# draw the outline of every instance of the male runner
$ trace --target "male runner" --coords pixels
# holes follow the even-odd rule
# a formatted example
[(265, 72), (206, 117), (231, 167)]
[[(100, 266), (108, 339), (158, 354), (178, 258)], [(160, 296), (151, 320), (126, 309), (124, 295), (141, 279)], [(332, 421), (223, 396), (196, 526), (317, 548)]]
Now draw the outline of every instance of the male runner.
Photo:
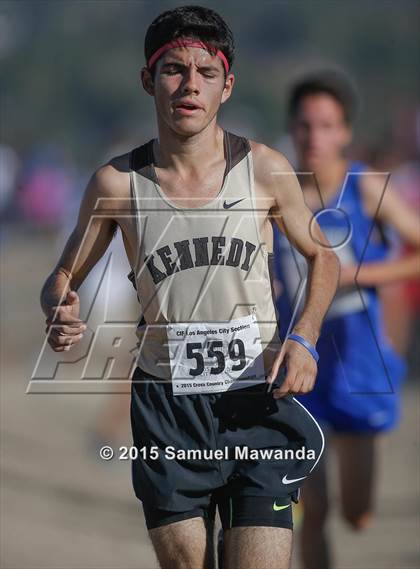
[[(418, 249), (420, 245), (419, 223), (415, 215), (388, 185), (384, 194), (386, 175), (369, 172), (367, 165), (347, 161), (344, 152), (351, 139), (352, 120), (355, 106), (352, 87), (344, 76), (335, 72), (325, 72), (303, 78), (291, 91), (289, 106), (290, 127), (298, 157), (299, 176), (307, 205), (314, 211), (322, 229), (335, 249), (341, 261), (341, 274), (338, 292), (327, 314), (318, 346), (320, 357), (316, 387), (312, 392), (298, 398), (334, 436), (334, 446), (338, 453), (343, 516), (355, 530), (368, 527), (371, 518), (376, 484), (378, 435), (395, 427), (398, 421), (399, 387), (405, 367), (385, 336), (377, 287), (390, 282), (411, 277), (418, 273), (419, 252), (399, 259), (387, 259), (387, 231), (391, 228), (405, 241)], [(326, 529), (328, 510), (328, 489), (324, 454), (313, 476), (305, 482), (303, 489), (304, 518), (301, 537), (304, 566), (308, 569), (327, 569), (331, 564)], [(294, 310), (299, 314), (299, 283), (305, 275), (304, 260), (274, 227), (276, 272), (282, 291), (278, 301), (278, 308), (283, 317), (282, 324), (291, 323)], [(281, 336), (287, 331), (284, 325)]]
[[(333, 297), (338, 281), (338, 259), (329, 247), (317, 224), (309, 234), (311, 213), (304, 203), (298, 181), (286, 159), (276, 151), (221, 130), (216, 121), (219, 107), (230, 98), (235, 78), (231, 71), (234, 55), (232, 32), (220, 16), (207, 8), (188, 6), (164, 12), (150, 25), (145, 38), (146, 65), (141, 74), (143, 88), (154, 98), (159, 137), (111, 161), (94, 173), (83, 199), (77, 224), (57, 265), (43, 287), (41, 302), (47, 318), (50, 344), (56, 352), (68, 349), (81, 339), (85, 325), (80, 321), (77, 289), (106, 250), (117, 227), (121, 230), (144, 320), (138, 324), (139, 350), (138, 365), (133, 375), (131, 413), (134, 444), (140, 452), (133, 464), (133, 482), (136, 495), (142, 501), (147, 525), (161, 568), (213, 568), (211, 530), (217, 503), (225, 532), (225, 568), (289, 568), (292, 537), (291, 500), (297, 500), (299, 487), (314, 468), (323, 450), (323, 435), (316, 422), (292, 395), (312, 390), (317, 370), (315, 346), (324, 316)], [(280, 348), (268, 264), (272, 243), (271, 215), (308, 262), (311, 274), (306, 305), (292, 337)], [(238, 448), (256, 451), (290, 451), (288, 456), (273, 458), (236, 456)], [(167, 454), (168, 447), (184, 452), (195, 451), (196, 456)], [(289, 456), (303, 447), (313, 451), (305, 456)], [(280, 379), (280, 365), (287, 363), (287, 374)], [(228, 453), (221, 458), (208, 454), (216, 450)]]

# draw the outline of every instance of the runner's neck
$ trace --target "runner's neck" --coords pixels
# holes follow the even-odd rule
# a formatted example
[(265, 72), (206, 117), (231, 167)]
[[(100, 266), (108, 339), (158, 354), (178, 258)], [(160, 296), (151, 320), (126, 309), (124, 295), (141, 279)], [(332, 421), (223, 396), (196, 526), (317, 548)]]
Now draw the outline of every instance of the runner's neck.
[(180, 179), (186, 179), (191, 175), (195, 175), (206, 170), (206, 166), (218, 160), (218, 156), (221, 161), (224, 157), (224, 131), (218, 125), (214, 124), (209, 126), (201, 132), (187, 138), (178, 136), (175, 132), (165, 129), (159, 128), (159, 138), (155, 140), (153, 150), (155, 161), (155, 167), (166, 170), (170, 170), (179, 174)]
[[(323, 203), (326, 204), (340, 191), (344, 182), (349, 165), (347, 160), (339, 159), (333, 162), (329, 162), (324, 164), (313, 172), (316, 179), (316, 186), (313, 177), (308, 175), (300, 176), (300, 180), (304, 193), (321, 195)], [(303, 167), (299, 167), (301, 171), (309, 171)]]

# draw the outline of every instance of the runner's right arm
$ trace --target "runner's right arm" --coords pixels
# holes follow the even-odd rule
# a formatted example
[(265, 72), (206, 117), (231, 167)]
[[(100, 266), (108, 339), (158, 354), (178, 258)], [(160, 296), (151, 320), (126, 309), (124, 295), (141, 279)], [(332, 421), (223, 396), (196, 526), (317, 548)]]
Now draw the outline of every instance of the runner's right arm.
[[(48, 341), (55, 352), (66, 351), (82, 338), (82, 334), (86, 327), (79, 318), (80, 305), (79, 298), (76, 292), (86, 277), (108, 248), (117, 228), (117, 223), (112, 217), (111, 208), (115, 208), (114, 202), (105, 198), (113, 198), (113, 190), (117, 181), (117, 173), (111, 165), (106, 165), (96, 171), (89, 182), (82, 200), (76, 225), (65, 246), (62, 254), (56, 266), (45, 282), (41, 292), (41, 306), (46, 316)], [(105, 215), (108, 209), (109, 215)]]

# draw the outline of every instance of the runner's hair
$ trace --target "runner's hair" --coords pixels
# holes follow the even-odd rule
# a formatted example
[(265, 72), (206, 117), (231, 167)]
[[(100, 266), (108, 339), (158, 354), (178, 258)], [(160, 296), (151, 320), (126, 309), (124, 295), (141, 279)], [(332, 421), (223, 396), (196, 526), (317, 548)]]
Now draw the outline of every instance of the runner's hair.
[(350, 79), (344, 73), (330, 70), (327, 70), (305, 76), (295, 83), (291, 89), (288, 104), (288, 111), (289, 119), (292, 120), (297, 114), (300, 104), (305, 97), (309, 96), (327, 94), (339, 103), (342, 109), (346, 123), (350, 125), (354, 122), (358, 105), (356, 91)]
[[(161, 47), (171, 41), (180, 38), (190, 38), (210, 43), (216, 50), (221, 50), (227, 59), (230, 69), (234, 60), (234, 41), (232, 31), (222, 17), (214, 11), (208, 8), (199, 6), (184, 6), (163, 12), (151, 24), (146, 32), (144, 50), (146, 61)], [(151, 71), (153, 76), (155, 71), (153, 64)]]

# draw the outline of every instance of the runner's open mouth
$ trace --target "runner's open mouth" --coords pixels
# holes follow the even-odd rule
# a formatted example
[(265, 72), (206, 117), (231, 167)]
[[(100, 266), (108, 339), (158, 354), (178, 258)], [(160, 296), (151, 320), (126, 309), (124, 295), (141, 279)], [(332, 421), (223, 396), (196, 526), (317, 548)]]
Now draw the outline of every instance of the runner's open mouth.
[(194, 110), (202, 108), (192, 103), (180, 103), (175, 105), (175, 109), (179, 109)]

